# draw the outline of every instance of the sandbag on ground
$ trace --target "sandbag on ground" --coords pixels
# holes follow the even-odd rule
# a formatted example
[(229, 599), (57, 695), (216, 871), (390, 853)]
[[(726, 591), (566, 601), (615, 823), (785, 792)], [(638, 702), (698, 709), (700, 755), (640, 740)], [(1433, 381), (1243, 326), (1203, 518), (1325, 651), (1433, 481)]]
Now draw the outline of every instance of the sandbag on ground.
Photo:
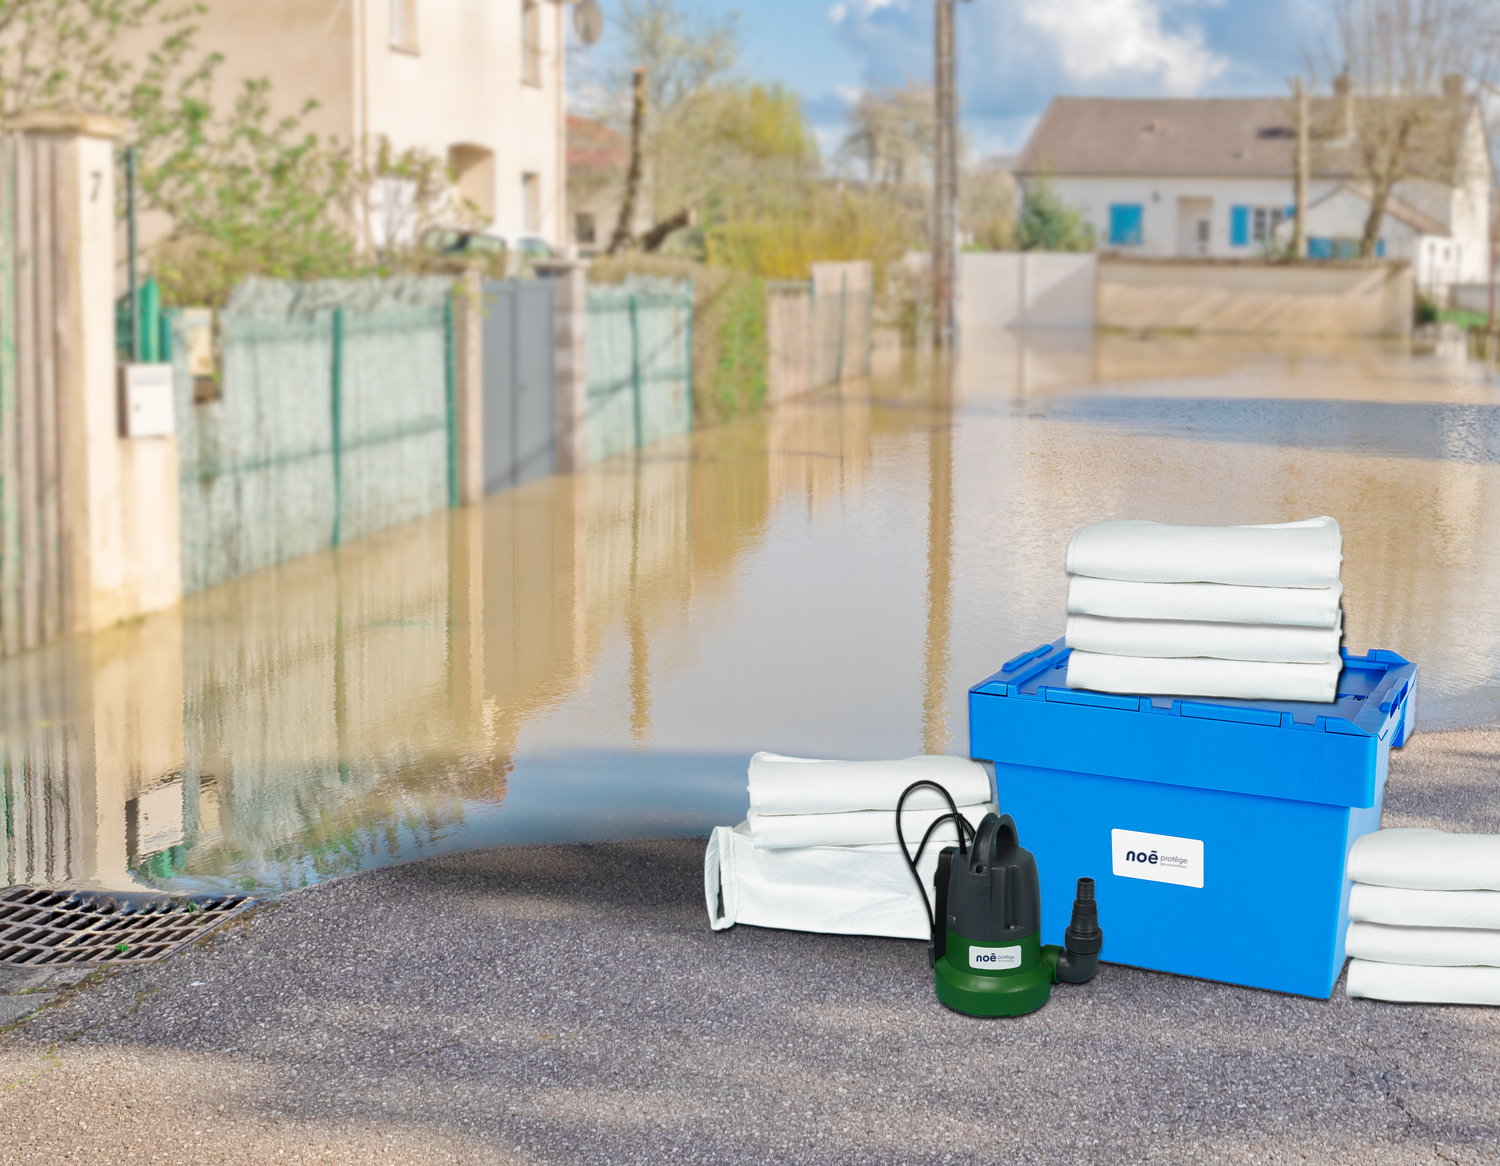
[(1180, 620), (1332, 628), (1339, 625), (1342, 584), (1322, 589), (1245, 587), (1214, 583), (1145, 583), (1074, 576), (1069, 583), (1067, 613), (1114, 618)]
[(1352, 847), (1348, 862), (1348, 877), (1357, 882), (1395, 888), (1434, 890), (1481, 890), (1500, 891), (1500, 835), (1458, 833), (1422, 828), (1396, 828), (1378, 830), (1361, 837)]
[[(755, 846), (763, 849), (826, 846), (853, 846), (887, 844), (896, 841), (895, 827), (896, 817), (894, 811), (860, 811), (834, 814), (762, 815), (752, 809), (747, 820)], [(914, 850), (934, 821), (951, 811), (943, 809), (903, 810), (901, 825), (908, 843)], [(999, 813), (997, 804), (987, 803), (974, 806), (959, 806), (959, 812), (976, 828), (987, 812)], [(951, 821), (938, 827), (929, 845), (957, 844), (956, 829)]]
[(1346, 984), (1346, 995), (1396, 1002), (1458, 1004), (1500, 1006), (1500, 967), (1425, 967), (1354, 959), (1350, 962)]
[(1500, 891), (1478, 890), (1439, 891), (1392, 888), (1356, 883), (1351, 890), (1349, 914), (1351, 920), (1411, 927), (1440, 927), (1500, 929)]
[[(917, 756), (901, 760), (863, 761), (809, 760), (758, 752), (750, 759), (748, 783), (751, 809), (762, 815), (825, 814), (869, 810), (894, 810), (902, 792), (917, 780), (933, 780), (947, 789), (956, 805), (977, 805), (993, 798), (989, 773), (982, 765), (966, 758), (936, 755)], [(946, 807), (947, 802), (935, 791), (923, 788), (907, 799), (906, 806), (913, 809)]]
[(1067, 687), (1122, 694), (1146, 693), (1248, 699), (1303, 701), (1325, 703), (1334, 701), (1343, 661), (1326, 664), (1277, 663), (1195, 658), (1154, 658), (1108, 655), (1074, 650), (1069, 657), (1066, 678)]
[(1066, 569), (1071, 574), (1107, 579), (1165, 583), (1206, 582), (1258, 587), (1324, 588), (1338, 583), (1342, 558), (1341, 529), (1334, 518), (1325, 516), (1292, 523), (1249, 526), (1178, 526), (1143, 520), (1114, 520), (1095, 523), (1076, 531), (1067, 550)]
[(1338, 660), (1342, 627), (1325, 628), (1180, 620), (1119, 619), (1086, 615), (1070, 615), (1066, 624), (1066, 647), (1101, 654), (1143, 657), (1207, 657), (1230, 660), (1297, 663), (1328, 663)]
[(1349, 925), (1346, 942), (1346, 953), (1351, 957), (1379, 962), (1426, 966), (1500, 966), (1500, 931), (1466, 928), (1426, 927), (1410, 927), (1355, 921)]
[[(820, 847), (780, 850), (755, 848), (747, 822), (733, 828), (719, 827), (713, 831), (705, 853), (705, 894), (710, 923), (716, 931), (742, 923), (765, 927), (831, 934), (868, 935), (927, 940), (931, 930), (917, 886), (896, 844), (861, 847)], [(929, 845), (918, 866), (925, 887), (931, 889), (940, 847)]]

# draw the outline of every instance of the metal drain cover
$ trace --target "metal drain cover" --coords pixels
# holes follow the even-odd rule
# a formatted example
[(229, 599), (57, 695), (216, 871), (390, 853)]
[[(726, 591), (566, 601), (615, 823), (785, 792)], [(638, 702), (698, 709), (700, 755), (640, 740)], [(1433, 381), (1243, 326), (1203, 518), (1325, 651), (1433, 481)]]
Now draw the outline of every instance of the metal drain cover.
[(69, 967), (150, 963), (160, 960), (251, 907), (256, 900), (241, 894), (179, 896), (58, 890), (16, 886), (0, 891), (0, 967)]

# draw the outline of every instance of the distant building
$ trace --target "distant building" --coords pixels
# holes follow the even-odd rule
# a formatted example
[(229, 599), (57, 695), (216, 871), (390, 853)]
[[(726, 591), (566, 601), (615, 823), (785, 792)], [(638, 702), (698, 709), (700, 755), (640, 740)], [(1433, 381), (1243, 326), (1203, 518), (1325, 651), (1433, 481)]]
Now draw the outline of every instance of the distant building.
[(310, 98), (318, 104), (306, 121), (310, 129), (347, 143), (386, 137), (397, 151), (419, 146), (446, 162), (456, 174), (461, 193), (488, 221), (489, 230), (508, 235), (539, 235), (558, 246), (567, 242), (564, 23), (568, 5), (534, 0), (207, 0), (205, 12), (194, 15), (200, 49), (223, 54), (217, 100), (227, 106), (245, 79), (266, 77), (277, 112), (295, 112)]
[(570, 115), (567, 120), (568, 199), (571, 216), (571, 241), (581, 256), (601, 253), (607, 248), (618, 219), (630, 157), (629, 139), (596, 120)]
[[(1016, 168), (1022, 187), (1046, 179), (1064, 201), (1080, 208), (1093, 225), (1099, 248), (1149, 256), (1256, 257), (1289, 243), (1295, 196), (1295, 112), (1290, 98), (1143, 99), (1054, 98), (1031, 137)], [(1444, 296), (1450, 285), (1488, 279), (1491, 167), (1478, 106), (1452, 84), (1432, 102), (1462, 102), (1455, 124), (1459, 137), (1444, 154), (1454, 160), (1441, 177), (1403, 181), (1396, 186), (1382, 222), (1379, 253), (1411, 261), (1419, 288)], [(1342, 89), (1336, 96), (1311, 100), (1310, 124), (1315, 128), (1306, 230), (1310, 258), (1342, 258), (1354, 255), (1371, 203), (1355, 153), (1359, 102)]]

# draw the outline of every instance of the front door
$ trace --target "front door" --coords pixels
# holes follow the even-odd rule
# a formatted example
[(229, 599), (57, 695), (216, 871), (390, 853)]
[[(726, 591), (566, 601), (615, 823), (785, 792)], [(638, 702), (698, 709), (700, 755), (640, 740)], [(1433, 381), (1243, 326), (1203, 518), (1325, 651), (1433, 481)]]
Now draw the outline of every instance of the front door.
[(1207, 256), (1211, 254), (1212, 238), (1213, 200), (1201, 198), (1179, 198), (1178, 203), (1178, 254), (1184, 256)]

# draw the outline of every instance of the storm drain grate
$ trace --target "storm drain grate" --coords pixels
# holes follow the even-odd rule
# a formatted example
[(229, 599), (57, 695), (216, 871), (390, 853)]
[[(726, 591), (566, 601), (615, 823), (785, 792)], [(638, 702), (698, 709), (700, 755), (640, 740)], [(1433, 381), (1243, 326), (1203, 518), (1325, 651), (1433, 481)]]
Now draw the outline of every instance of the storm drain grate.
[(41, 889), (17, 885), (0, 892), (0, 965), (14, 967), (68, 967), (149, 963), (160, 960), (251, 907), (256, 900), (241, 894), (178, 896)]

